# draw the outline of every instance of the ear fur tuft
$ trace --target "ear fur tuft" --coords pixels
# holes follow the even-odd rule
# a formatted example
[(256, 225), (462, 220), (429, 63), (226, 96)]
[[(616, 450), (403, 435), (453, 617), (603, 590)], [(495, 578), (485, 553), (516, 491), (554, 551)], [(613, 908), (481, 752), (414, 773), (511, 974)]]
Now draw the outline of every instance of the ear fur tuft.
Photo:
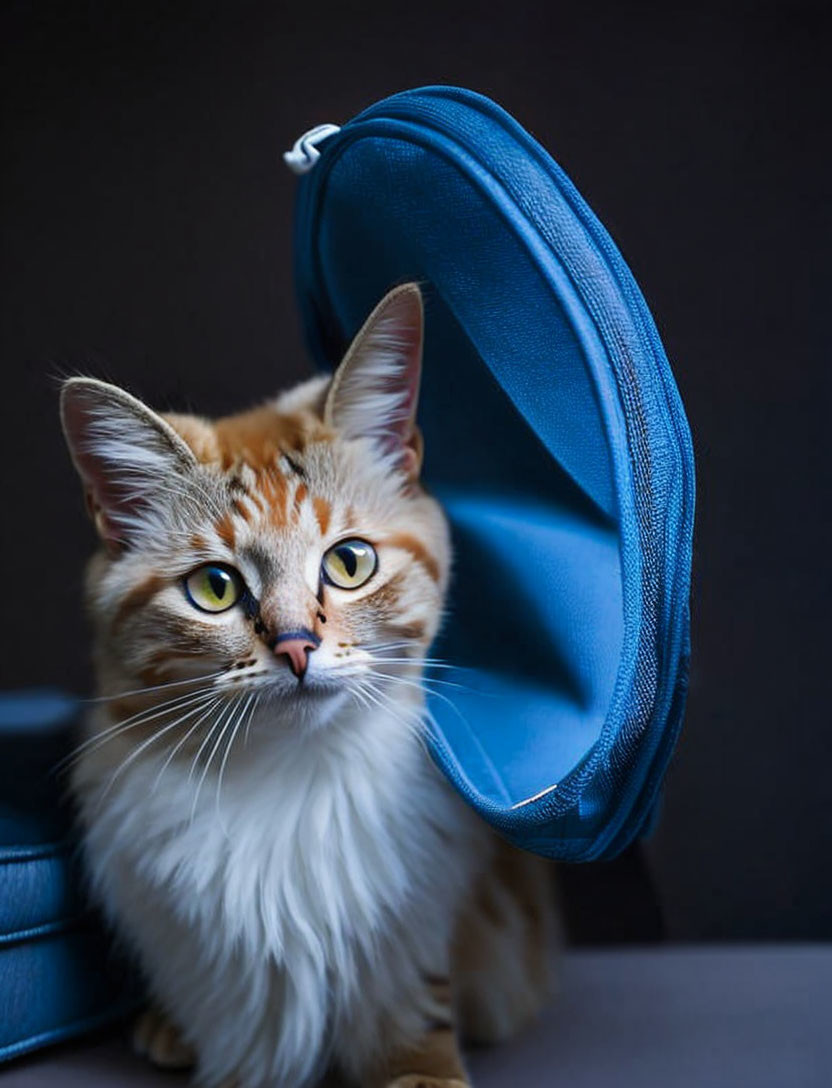
[(326, 398), (324, 420), (349, 439), (368, 438), (377, 442), (384, 453), (392, 456), (398, 468), (411, 477), (417, 476), (421, 465), (421, 441), (415, 422), (418, 401), (423, 345), (423, 307), (421, 291), (416, 283), (407, 283), (389, 292), (374, 309), (358, 333), (333, 377)]
[(132, 534), (142, 523), (143, 514), (152, 506), (154, 493), (164, 478), (194, 468), (196, 460), (189, 447), (164, 420), (136, 398), (115, 386), (90, 378), (71, 378), (62, 386), (60, 406), (62, 425), (72, 459), (84, 486), (88, 507), (102, 539), (110, 551), (117, 551), (128, 543)]

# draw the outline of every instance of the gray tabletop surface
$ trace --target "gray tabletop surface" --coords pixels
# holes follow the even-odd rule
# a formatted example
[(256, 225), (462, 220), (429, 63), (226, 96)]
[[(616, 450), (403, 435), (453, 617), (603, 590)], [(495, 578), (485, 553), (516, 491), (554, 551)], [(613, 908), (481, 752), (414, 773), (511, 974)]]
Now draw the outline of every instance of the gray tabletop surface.
[[(705, 1088), (830, 1088), (832, 1078), (832, 946), (813, 945), (727, 946), (571, 951), (562, 956), (559, 993), (538, 1023), (512, 1042), (496, 1049), (469, 1053), (468, 1065), (476, 1088)], [(4, 1088), (172, 1088), (187, 1085), (187, 1075), (158, 1073), (131, 1054), (122, 1033), (45, 1051), (8, 1065), (0, 1076)]]

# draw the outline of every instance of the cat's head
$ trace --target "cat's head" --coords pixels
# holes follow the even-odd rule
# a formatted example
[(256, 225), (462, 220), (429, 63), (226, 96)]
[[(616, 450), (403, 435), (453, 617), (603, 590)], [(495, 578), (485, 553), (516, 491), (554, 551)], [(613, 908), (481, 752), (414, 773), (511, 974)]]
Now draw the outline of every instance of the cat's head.
[(332, 379), (316, 378), (253, 410), (214, 421), (190, 415), (158, 414), (117, 387), (89, 379), (70, 379), (62, 390), (62, 424), (102, 546), (89, 569), (88, 596), (95, 627), (98, 674), (105, 692), (180, 683), (185, 697), (191, 678), (200, 677), (215, 695), (257, 693), (278, 705), (311, 708), (339, 703), (351, 692), (370, 701), (386, 673), (398, 673), (423, 656), (438, 627), (450, 561), (448, 534), (441, 508), (420, 486), (421, 440), (415, 422), (422, 349), (423, 310), (419, 288), (410, 283), (389, 293), (367, 320)]

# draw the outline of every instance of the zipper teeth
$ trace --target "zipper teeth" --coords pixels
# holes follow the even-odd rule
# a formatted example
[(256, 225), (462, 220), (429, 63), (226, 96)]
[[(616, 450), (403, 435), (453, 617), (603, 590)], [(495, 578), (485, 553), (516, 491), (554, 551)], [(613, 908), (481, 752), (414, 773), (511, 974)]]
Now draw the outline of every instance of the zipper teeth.
[[(628, 704), (631, 709), (619, 728), (618, 737), (629, 730), (638, 737), (646, 733), (658, 693), (658, 654), (644, 654), (645, 645), (658, 647), (657, 639), (662, 598), (656, 589), (661, 571), (660, 557), (665, 550), (657, 546), (655, 494), (649, 432), (640, 385), (634, 371), (631, 356), (619, 337), (617, 328), (606, 320), (604, 312), (575, 280), (574, 271), (561, 254), (554, 253), (551, 244), (524, 210), (526, 221), (566, 271), (613, 362), (612, 371), (623, 407), (629, 447), (636, 456), (631, 456), (640, 552), (642, 556), (641, 592), (644, 605), (637, 646), (635, 675)], [(587, 223), (555, 179), (549, 175), (550, 180), (586, 235), (633, 318), (635, 329), (646, 356), (658, 363), (652, 338), (631, 285), (622, 282), (609, 260), (601, 239), (595, 237), (592, 223)], [(384, 113), (365, 112), (353, 122), (399, 121), (445, 139), (453, 139), (452, 135), (433, 125), (426, 118), (403, 115), (396, 110), (398, 103), (387, 105)], [(535, 813), (543, 818), (556, 818), (564, 814), (563, 803), (551, 785), (520, 803), (519, 808), (540, 801)], [(322, 202), (326, 176), (339, 155), (324, 155), (326, 170), (320, 170), (312, 203), (316, 206)], [(604, 753), (619, 773), (625, 770), (628, 752), (621, 753), (619, 743), (614, 739)], [(460, 149), (474, 160), (517, 203), (503, 180), (469, 148), (456, 140)], [(507, 829), (515, 830), (514, 819), (502, 809), (485, 805), (493, 819)], [(363, 137), (348, 125), (342, 137), (333, 139), (339, 151)], [(647, 773), (638, 781), (641, 789), (650, 775), (650, 767), (662, 745), (660, 735), (650, 747)], [(620, 834), (622, 822), (615, 817), (605, 823), (612, 836)], [(327, 298), (317, 261), (315, 271), (319, 289), (317, 299)], [(679, 446), (681, 445), (678, 423), (668, 404), (668, 412)], [(515, 134), (502, 128), (523, 154), (532, 152), (520, 145)], [(615, 811), (618, 815), (631, 798), (629, 789)], [(667, 400), (665, 381), (658, 365), (658, 379)], [(306, 226), (310, 238), (312, 218), (308, 213)], [(577, 769), (566, 775), (561, 784), (579, 773)], [(685, 491), (682, 487), (683, 516), (685, 512)], [(633, 739), (624, 741), (631, 749)], [(575, 856), (583, 856), (581, 846)], [(683, 471), (685, 466), (683, 456), (680, 460)]]
[[(658, 654), (643, 653), (641, 648), (653, 646), (660, 650), (658, 639), (662, 599), (657, 591), (662, 565), (660, 561), (664, 549), (658, 546), (657, 515), (649, 432), (639, 380), (635, 374), (630, 354), (620, 340), (617, 328), (607, 322), (604, 312), (581, 292), (581, 296), (599, 331), (605, 330), (608, 335), (602, 337), (606, 345), (616, 347), (610, 354), (620, 367), (613, 365), (613, 373), (623, 403), (631, 445), (639, 454), (632, 462), (638, 519), (640, 548), (642, 555), (642, 599), (648, 607), (643, 611), (637, 659), (637, 675), (633, 685), (636, 715), (630, 714), (621, 727), (626, 728), (627, 721), (643, 722), (645, 731), (657, 700), (660, 674)], [(637, 333), (647, 355), (658, 364), (657, 374), (668, 410), (667, 415), (680, 448), (685, 444), (679, 432), (678, 420), (668, 401), (666, 384), (637, 288), (621, 280), (606, 251), (611, 244), (603, 234), (597, 238), (593, 212), (589, 223), (583, 218), (581, 207), (575, 208), (569, 193), (558, 187), (558, 191), (588, 236), (619, 291), (629, 304), (626, 309), (632, 314)], [(633, 802), (622, 820), (608, 821), (611, 842), (619, 838), (628, 814), (631, 818), (638, 803), (638, 796), (646, 786), (651, 785), (651, 769), (665, 748), (661, 731), (645, 757), (646, 775), (637, 781), (639, 788), (634, 800), (630, 789), (620, 803), (619, 814), (628, 801)], [(683, 518), (685, 524), (686, 489), (682, 487), (681, 492)], [(542, 809), (554, 815), (554, 806), (544, 802)], [(679, 681), (684, 682), (685, 667), (681, 662)], [(619, 746), (613, 744), (608, 752), (613, 758)], [(671, 690), (671, 707), (674, 700), (675, 684)], [(679, 728), (671, 728), (673, 740)], [(671, 592), (676, 582), (672, 579), (669, 584)], [(572, 272), (567, 266), (567, 271), (574, 284)], [(592, 849), (593, 856), (604, 852)], [(684, 457), (679, 458), (684, 471)]]

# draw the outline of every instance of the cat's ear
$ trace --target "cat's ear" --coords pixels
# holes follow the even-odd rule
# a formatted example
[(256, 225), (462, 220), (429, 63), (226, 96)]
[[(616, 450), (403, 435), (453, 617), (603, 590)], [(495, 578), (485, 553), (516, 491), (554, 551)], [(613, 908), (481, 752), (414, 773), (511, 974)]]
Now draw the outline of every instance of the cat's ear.
[(72, 377), (62, 386), (60, 406), (62, 425), (72, 459), (84, 486), (88, 507), (99, 534), (109, 550), (115, 552), (128, 545), (135, 532), (145, 524), (156, 495), (162, 492), (162, 483), (195, 467), (196, 460), (191, 450), (167, 422), (134, 397), (115, 386), (93, 379)]
[(378, 304), (356, 336), (332, 379), (325, 404), (324, 420), (347, 438), (369, 438), (376, 441), (384, 453), (391, 456), (395, 465), (411, 478), (417, 477), (421, 467), (422, 451), (421, 437), (415, 423), (421, 371), (424, 320), (421, 290), (416, 283), (408, 283), (393, 290)]

